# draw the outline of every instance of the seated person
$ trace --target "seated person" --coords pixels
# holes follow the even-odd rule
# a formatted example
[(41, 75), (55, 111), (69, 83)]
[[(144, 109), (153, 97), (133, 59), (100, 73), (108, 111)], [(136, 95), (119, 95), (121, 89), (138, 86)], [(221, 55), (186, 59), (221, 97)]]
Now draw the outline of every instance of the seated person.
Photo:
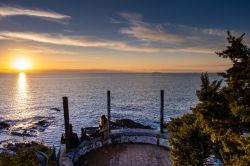
[(99, 128), (90, 136), (93, 138), (102, 137), (102, 139), (107, 139), (109, 136), (109, 124), (108, 120), (105, 115), (101, 115), (100, 118)]
[(109, 122), (105, 115), (101, 115), (99, 127), (100, 128), (100, 132), (103, 133), (103, 139), (107, 139), (109, 136)]

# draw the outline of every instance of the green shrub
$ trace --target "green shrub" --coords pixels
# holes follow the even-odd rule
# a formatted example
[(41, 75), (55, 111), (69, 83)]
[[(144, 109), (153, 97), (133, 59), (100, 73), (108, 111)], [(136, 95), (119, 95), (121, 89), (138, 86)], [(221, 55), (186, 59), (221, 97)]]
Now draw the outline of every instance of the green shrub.
[(51, 148), (47, 147), (44, 145), (39, 143), (33, 142), (30, 143), (17, 143), (10, 147), (10, 145), (9, 146), (9, 150), (12, 150), (17, 153), (15, 154), (1, 153), (0, 156), (0, 166), (38, 166), (39, 164), (36, 154), (37, 151), (40, 151), (45, 153), (46, 154), (51, 154), (52, 151)]

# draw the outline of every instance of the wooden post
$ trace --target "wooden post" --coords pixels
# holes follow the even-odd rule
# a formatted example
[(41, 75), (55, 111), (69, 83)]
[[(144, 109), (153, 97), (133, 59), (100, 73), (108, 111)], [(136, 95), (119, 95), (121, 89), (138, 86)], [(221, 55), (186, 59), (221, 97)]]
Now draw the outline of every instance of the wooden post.
[(64, 114), (64, 118), (65, 134), (65, 138), (66, 148), (66, 152), (69, 152), (70, 148), (70, 133), (69, 118), (69, 114), (68, 101), (68, 97), (63, 97), (63, 104)]
[(111, 130), (111, 124), (110, 126), (111, 118), (111, 99), (110, 90), (108, 90), (107, 93), (107, 113), (109, 125), (109, 133)]
[(163, 133), (164, 123), (164, 90), (161, 90), (160, 94), (161, 98), (160, 103), (160, 132)]

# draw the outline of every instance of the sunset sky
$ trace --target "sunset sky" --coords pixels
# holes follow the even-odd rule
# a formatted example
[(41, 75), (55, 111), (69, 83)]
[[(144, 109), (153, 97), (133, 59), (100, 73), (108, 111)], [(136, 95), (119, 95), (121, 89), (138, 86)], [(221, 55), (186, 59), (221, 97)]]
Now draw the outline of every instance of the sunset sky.
[(178, 0), (173, 1), (163, 0), (80, 0), (69, 1), (59, 0), (9, 0), (7, 1), (0, 1), (0, 72), (8, 72), (16, 69), (15, 64), (20, 59), (25, 59), (27, 68), (32, 71), (41, 70), (60, 70), (71, 69), (107, 71), (152, 72), (204, 72), (202, 71), (215, 72), (222, 71), (230, 66), (230, 62), (217, 56), (214, 52), (221, 50), (226, 47), (226, 31), (231, 30), (233, 34), (237, 35), (246, 32), (245, 42), (250, 44), (250, 9), (249, 11), (250, 1), (239, 0), (235, 1), (221, 0), (194, 1)]

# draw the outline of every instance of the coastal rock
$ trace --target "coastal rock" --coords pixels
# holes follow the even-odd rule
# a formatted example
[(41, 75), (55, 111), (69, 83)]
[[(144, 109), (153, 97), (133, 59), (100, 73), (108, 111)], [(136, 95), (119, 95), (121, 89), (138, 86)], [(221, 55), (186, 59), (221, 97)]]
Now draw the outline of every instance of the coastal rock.
[(26, 130), (24, 131), (15, 131), (11, 132), (12, 135), (24, 137), (24, 136), (29, 137), (34, 137), (37, 135), (34, 135), (29, 132), (29, 134)]
[[(134, 120), (126, 119), (121, 119), (119, 120), (114, 121), (116, 122), (111, 121), (111, 129), (118, 129), (127, 128), (142, 129), (152, 129), (152, 127), (144, 125), (141, 124), (133, 121)], [(90, 135), (94, 133), (95, 133), (98, 128), (99, 127), (85, 127), (87, 128), (83, 128), (85, 129), (87, 134)]]
[(0, 123), (0, 129), (5, 129), (10, 127), (11, 126), (7, 123), (3, 121), (1, 122)]
[(38, 132), (42, 132), (49, 126), (53, 123), (53, 118), (43, 117), (38, 117), (40, 118), (35, 118), (32, 120), (28, 122), (13, 126), (10, 130), (11, 130), (11, 135), (19, 136), (24, 137), (22, 136), (31, 137), (36, 137), (38, 133)]
[(126, 119), (121, 119), (119, 120), (114, 121), (116, 122), (111, 122), (111, 128), (114, 129), (126, 128), (130, 128), (145, 129), (152, 129), (152, 127), (138, 123), (133, 121), (134, 120)]
[(50, 108), (50, 110), (54, 110), (59, 112), (62, 111), (58, 108), (54, 107), (52, 108)]
[(45, 130), (52, 122), (52, 121), (47, 120), (43, 119), (45, 120), (41, 120), (37, 122), (36, 122), (32, 128), (32, 129), (36, 129), (41, 132)]

